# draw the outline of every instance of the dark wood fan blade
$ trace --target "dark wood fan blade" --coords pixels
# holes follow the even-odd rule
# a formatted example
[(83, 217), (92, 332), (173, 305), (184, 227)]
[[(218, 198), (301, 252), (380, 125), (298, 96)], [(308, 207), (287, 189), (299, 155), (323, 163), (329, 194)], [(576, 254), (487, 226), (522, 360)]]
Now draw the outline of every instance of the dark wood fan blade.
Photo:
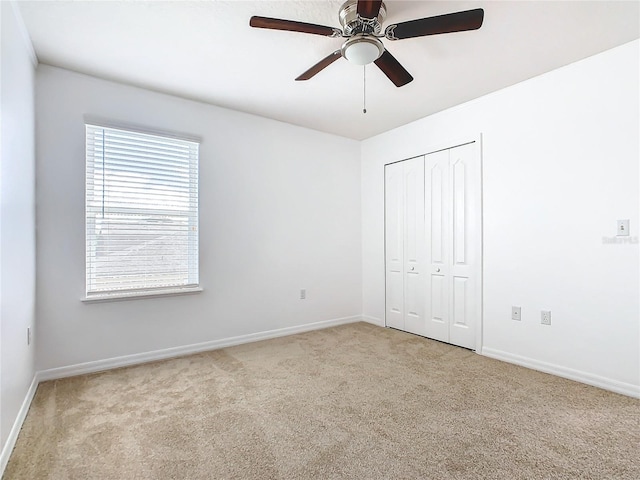
[(391, 81), (398, 87), (405, 85), (413, 80), (413, 78), (409, 73), (386, 49), (381, 56), (374, 62)]
[(326, 57), (306, 71), (294, 80), (298, 81), (308, 80), (341, 57), (341, 51), (337, 50)]
[(337, 28), (295, 21), (256, 16), (252, 16), (250, 20), (250, 27), (289, 31), (313, 34), (332, 37), (335, 36), (340, 35), (341, 32)]
[(382, 0), (358, 0), (357, 7), (357, 12), (361, 17), (369, 19), (377, 18), (382, 4)]
[(483, 8), (419, 19), (400, 23), (388, 26), (384, 34), (388, 39), (393, 40), (456, 32), (472, 30), (480, 28), (483, 22), (484, 13)]

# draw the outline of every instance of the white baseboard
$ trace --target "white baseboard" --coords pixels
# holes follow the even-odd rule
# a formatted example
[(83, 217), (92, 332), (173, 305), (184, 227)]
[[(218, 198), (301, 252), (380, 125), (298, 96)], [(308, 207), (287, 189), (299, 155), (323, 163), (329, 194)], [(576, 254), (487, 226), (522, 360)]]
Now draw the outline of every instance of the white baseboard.
[(33, 378), (16, 418), (14, 423), (0, 454), (0, 478), (1, 478), (7, 465), (21, 429), (24, 421), (26, 417), (32, 401), (36, 392), (39, 381), (37, 373), (36, 373)]
[(385, 323), (383, 319), (380, 319), (376, 317), (365, 315), (362, 316), (362, 321), (376, 325), (381, 327), (385, 327)]
[(112, 369), (203, 352), (263, 340), (286, 336), (294, 334), (362, 321), (364, 317), (358, 316), (352, 316), (307, 324), (244, 335), (206, 342), (123, 356), (50, 369), (38, 372), (38, 381), (44, 381), (103, 371)]
[(636, 398), (640, 398), (640, 386), (611, 379), (565, 367), (540, 361), (514, 354), (486, 347), (482, 349), (481, 354), (488, 357), (529, 368), (590, 385), (621, 394)]

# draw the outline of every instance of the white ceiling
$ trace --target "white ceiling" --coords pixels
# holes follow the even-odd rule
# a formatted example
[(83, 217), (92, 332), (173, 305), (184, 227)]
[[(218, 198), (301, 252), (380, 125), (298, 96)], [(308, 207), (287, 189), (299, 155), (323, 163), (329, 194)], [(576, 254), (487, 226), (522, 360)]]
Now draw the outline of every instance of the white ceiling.
[(387, 18), (383, 25), (479, 7), (485, 10), (484, 23), (480, 30), (396, 41), (384, 41), (386, 47), (416, 79), (405, 87), (397, 88), (373, 65), (366, 67), (367, 114), (362, 114), (363, 88), (363, 69), (340, 59), (307, 82), (294, 82), (294, 78), (341, 45), (341, 39), (248, 27), (252, 14), (339, 27), (338, 12), (342, 0), (298, 1), (75, 1), (17, 2), (40, 62), (242, 111), (356, 139), (363, 139), (633, 40), (640, 37), (640, 1), (412, 1), (386, 0)]

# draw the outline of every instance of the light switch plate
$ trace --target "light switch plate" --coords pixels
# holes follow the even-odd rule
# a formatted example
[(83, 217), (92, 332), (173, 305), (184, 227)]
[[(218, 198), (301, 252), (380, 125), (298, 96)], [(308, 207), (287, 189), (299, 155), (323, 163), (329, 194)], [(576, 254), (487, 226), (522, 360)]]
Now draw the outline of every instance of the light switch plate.
[(629, 236), (629, 219), (626, 219), (622, 220), (618, 220), (617, 223), (617, 231), (616, 235), (619, 236)]

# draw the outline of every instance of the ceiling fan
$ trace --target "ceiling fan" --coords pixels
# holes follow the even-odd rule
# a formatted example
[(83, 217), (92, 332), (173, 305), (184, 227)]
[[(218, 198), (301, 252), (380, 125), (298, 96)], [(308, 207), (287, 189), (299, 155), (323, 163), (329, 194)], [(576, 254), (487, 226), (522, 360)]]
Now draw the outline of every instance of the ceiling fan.
[(338, 16), (343, 29), (295, 21), (256, 16), (250, 18), (250, 27), (299, 32), (325, 36), (347, 38), (341, 48), (330, 54), (296, 78), (297, 81), (308, 80), (341, 57), (355, 64), (364, 65), (374, 62), (391, 81), (398, 87), (405, 85), (414, 79), (409, 73), (384, 46), (380, 38), (385, 38), (392, 41), (416, 37), (480, 29), (484, 15), (483, 9), (476, 9), (408, 21), (390, 25), (382, 32), (382, 23), (386, 16), (386, 7), (382, 0), (348, 0), (340, 8)]

